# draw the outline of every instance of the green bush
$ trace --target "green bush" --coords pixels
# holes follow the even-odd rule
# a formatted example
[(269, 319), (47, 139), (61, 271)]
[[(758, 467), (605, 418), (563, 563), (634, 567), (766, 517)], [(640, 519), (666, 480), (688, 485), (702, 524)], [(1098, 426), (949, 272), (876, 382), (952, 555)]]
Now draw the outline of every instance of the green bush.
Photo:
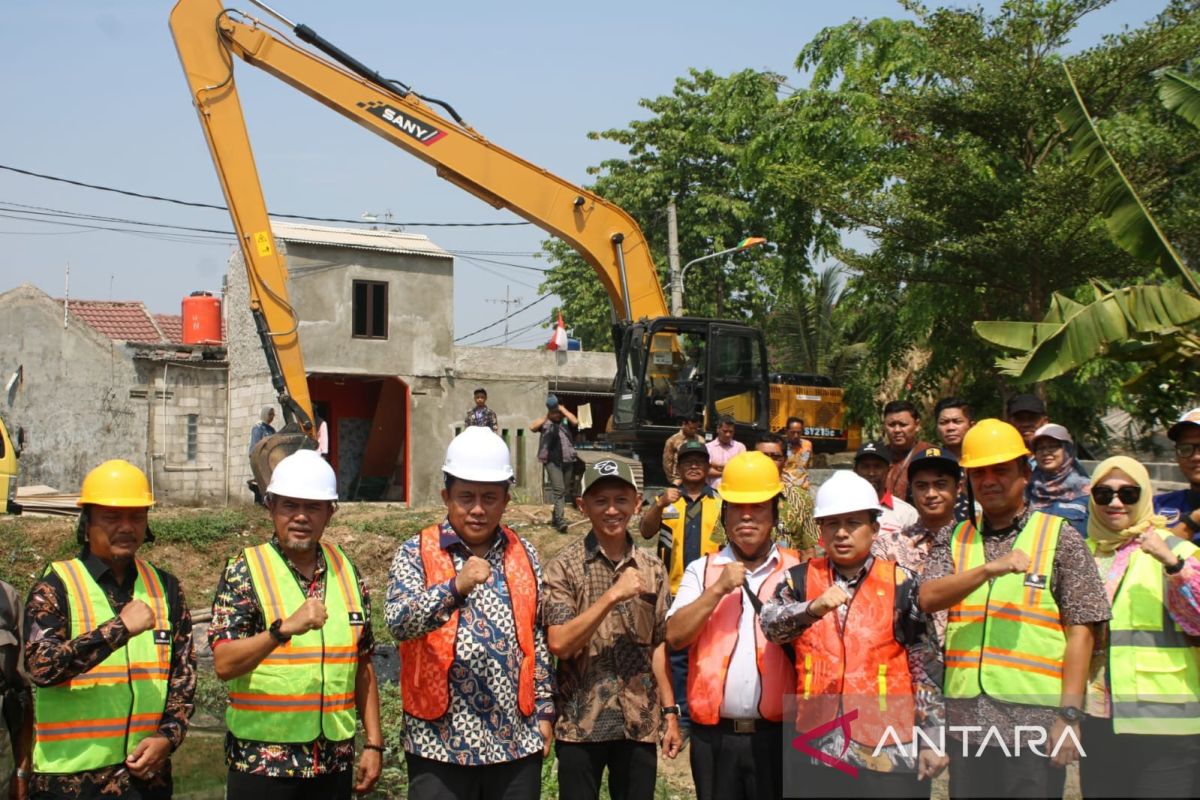
[(241, 510), (223, 509), (219, 511), (181, 515), (161, 518), (151, 518), (150, 525), (158, 543), (184, 544), (198, 550), (203, 550), (214, 544), (224, 542), (233, 536), (255, 527)]

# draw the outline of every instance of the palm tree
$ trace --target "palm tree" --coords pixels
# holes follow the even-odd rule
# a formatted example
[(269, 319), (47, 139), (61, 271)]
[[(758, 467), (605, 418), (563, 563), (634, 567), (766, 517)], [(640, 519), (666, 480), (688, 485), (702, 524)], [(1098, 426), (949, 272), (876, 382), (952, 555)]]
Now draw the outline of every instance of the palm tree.
[(779, 371), (798, 372), (831, 377), (835, 385), (844, 386), (855, 367), (867, 353), (866, 345), (857, 341), (853, 335), (856, 319), (855, 311), (847, 299), (845, 270), (837, 265), (832, 265), (810, 276), (799, 291), (782, 304), (775, 314), (776, 335), (773, 345), (772, 361)]

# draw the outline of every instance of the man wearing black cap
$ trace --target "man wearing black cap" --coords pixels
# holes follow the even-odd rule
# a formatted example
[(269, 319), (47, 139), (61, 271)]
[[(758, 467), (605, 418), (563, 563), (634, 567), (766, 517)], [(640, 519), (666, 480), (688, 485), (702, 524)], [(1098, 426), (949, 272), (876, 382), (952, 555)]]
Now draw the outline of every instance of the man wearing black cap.
[(1177, 465), (1185, 481), (1189, 484), (1189, 488), (1156, 495), (1154, 499), (1154, 512), (1167, 518), (1167, 524), (1176, 535), (1187, 540), (1200, 542), (1200, 408), (1194, 408), (1184, 414), (1168, 431), (1167, 435), (1174, 442)]
[(1021, 435), (1027, 448), (1032, 451), (1032, 443), (1036, 430), (1049, 422), (1045, 405), (1040, 398), (1032, 394), (1019, 394), (1011, 398), (1008, 402), (1006, 411), (1007, 421), (1017, 429)]
[(645, 548), (636, 547), (626, 528), (641, 502), (630, 465), (606, 458), (588, 466), (583, 476), (583, 492), (576, 504), (592, 523), (590, 532), (558, 553), (544, 568), (542, 618), (550, 651), (558, 658), (555, 736), (558, 762), (559, 797), (568, 800), (598, 797), (604, 771), (608, 769), (610, 795), (629, 800), (651, 800), (655, 792), (658, 743), (668, 758), (676, 757), (682, 742), (665, 649), (666, 615), (669, 604), (667, 577), (662, 563)]
[(895, 496), (888, 490), (886, 482), (892, 463), (892, 455), (887, 446), (877, 442), (867, 442), (858, 449), (854, 463), (854, 472), (872, 484), (878, 494), (883, 511), (879, 519), (879, 533), (892, 532), (897, 533), (918, 520), (917, 512), (910, 504)]

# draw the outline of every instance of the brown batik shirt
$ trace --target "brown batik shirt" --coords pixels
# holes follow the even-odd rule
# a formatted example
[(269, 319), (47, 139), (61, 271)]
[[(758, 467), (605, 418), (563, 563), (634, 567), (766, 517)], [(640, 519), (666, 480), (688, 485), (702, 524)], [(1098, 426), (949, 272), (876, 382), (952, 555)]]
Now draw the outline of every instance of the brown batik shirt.
[[(71, 638), (70, 613), (66, 590), (57, 573), (48, 572), (31, 590), (24, 614), (25, 654), (30, 681), (36, 686), (55, 686), (91, 670), (129, 642), (129, 631), (118, 614), (132, 599), (136, 570), (130, 569), (121, 582), (100, 559), (86, 551), (80, 555), (85, 567), (104, 593), (116, 615), (93, 630)], [(156, 735), (166, 737), (173, 751), (182, 743), (192, 714), (196, 680), (196, 661), (192, 640), (192, 623), (179, 581), (171, 574), (158, 569), (169, 606), (172, 642), (166, 702)], [(171, 760), (147, 782), (132, 777), (124, 763), (70, 774), (35, 773), (28, 788), (32, 797), (127, 797), (136, 792), (144, 798), (170, 797), (172, 788)]]
[(545, 597), (542, 614), (545, 627), (566, 624), (593, 605), (615, 583), (623, 569), (638, 569), (648, 592), (619, 603), (606, 615), (583, 650), (572, 658), (559, 658), (557, 673), (558, 683), (556, 737), (564, 742), (598, 742), (626, 739), (639, 742), (658, 744), (662, 722), (657, 683), (652, 672), (652, 653), (665, 639), (665, 617), (671, 601), (666, 571), (660, 560), (627, 538), (627, 554), (615, 564), (602, 552), (594, 531), (585, 537), (566, 548), (545, 565), (543, 576)]

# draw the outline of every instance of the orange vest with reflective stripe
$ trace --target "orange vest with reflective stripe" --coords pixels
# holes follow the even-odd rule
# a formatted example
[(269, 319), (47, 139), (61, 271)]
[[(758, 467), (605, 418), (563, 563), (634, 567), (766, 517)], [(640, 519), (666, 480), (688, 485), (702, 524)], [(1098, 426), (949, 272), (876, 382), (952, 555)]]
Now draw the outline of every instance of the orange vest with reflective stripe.
[[(849, 602), (844, 624), (837, 609), (831, 611), (806, 629), (796, 641), (797, 729), (802, 733), (820, 727), (840, 716), (857, 711), (857, 717), (850, 721), (850, 739), (872, 748), (880, 743), (889, 725), (905, 740), (915, 724), (915, 707), (912, 679), (905, 647), (896, 641), (894, 629), (896, 585), (900, 577), (896, 562), (876, 558)], [(832, 570), (827, 557), (806, 561), (806, 598), (810, 603), (832, 585)]]
[[(168, 601), (159, 572), (146, 562), (135, 558), (136, 577), (131, 598), (144, 602), (154, 611), (154, 627), (134, 637), (95, 667), (55, 686), (35, 687), (33, 769), (46, 773), (73, 773), (122, 763), (140, 741), (158, 730), (167, 696), (173, 632)], [(46, 572), (52, 571), (61, 579), (66, 590), (71, 640), (93, 631), (116, 616), (107, 598), (80, 559), (52, 563)]]
[[(744, 611), (743, 594), (745, 590), (741, 589), (722, 598), (689, 650), (689, 666), (687, 686), (688, 713), (692, 720), (702, 725), (715, 725), (719, 720), (729, 666), (737, 643), (741, 616)], [(781, 647), (767, 640), (756, 614), (755, 623), (755, 648), (760, 687), (759, 712), (761, 718), (771, 721), (782, 721), (783, 694), (790, 684), (791, 664)], [(800, 563), (798, 552), (785, 548), (778, 548), (779, 561), (758, 589), (757, 596), (764, 603), (770, 600), (787, 570)], [(708, 587), (718, 579), (725, 565), (715, 563), (714, 554), (706, 556), (703, 586)]]
[[(438, 720), (448, 711), (450, 702), (449, 671), (454, 661), (460, 611), (455, 610), (445, 624), (423, 636), (400, 643), (402, 697), (405, 712), (422, 720)], [(501, 525), (501, 533), (505, 538), (503, 565), (519, 645), (522, 655), (518, 686), (518, 706), (523, 715), (530, 716), (535, 712), (534, 682), (535, 660), (534, 632), (537, 612), (538, 584), (531, 562), (519, 537), (509, 528)], [(420, 532), (419, 546), (427, 587), (446, 583), (457, 576), (451, 556), (440, 545), (440, 528), (433, 524)]]
[[(947, 698), (972, 698), (984, 693), (1003, 702), (1036, 706), (1057, 706), (1060, 701), (1063, 657), (1066, 641), (1056, 600), (1052, 593), (1053, 564), (1063, 518), (1034, 511), (1012, 545), (1030, 555), (1030, 565), (1025, 573), (1004, 575), (983, 583), (949, 611), (945, 639), (945, 670), (944, 693)], [(967, 521), (956, 527), (951, 538), (951, 552), (956, 575), (986, 563), (982, 534)]]
[[(366, 621), (356, 571), (338, 546), (320, 543), (326, 566), (323, 601), (328, 614), (324, 627), (295, 636), (269, 653), (252, 671), (229, 682), (229, 706), (226, 713), (227, 728), (237, 739), (274, 743), (310, 743), (322, 736), (329, 741), (346, 741), (354, 736), (356, 719), (355, 688), (358, 666), (358, 645)], [(243, 551), (266, 625), (292, 615), (308, 598), (305, 591), (280, 552), (269, 543)]]

